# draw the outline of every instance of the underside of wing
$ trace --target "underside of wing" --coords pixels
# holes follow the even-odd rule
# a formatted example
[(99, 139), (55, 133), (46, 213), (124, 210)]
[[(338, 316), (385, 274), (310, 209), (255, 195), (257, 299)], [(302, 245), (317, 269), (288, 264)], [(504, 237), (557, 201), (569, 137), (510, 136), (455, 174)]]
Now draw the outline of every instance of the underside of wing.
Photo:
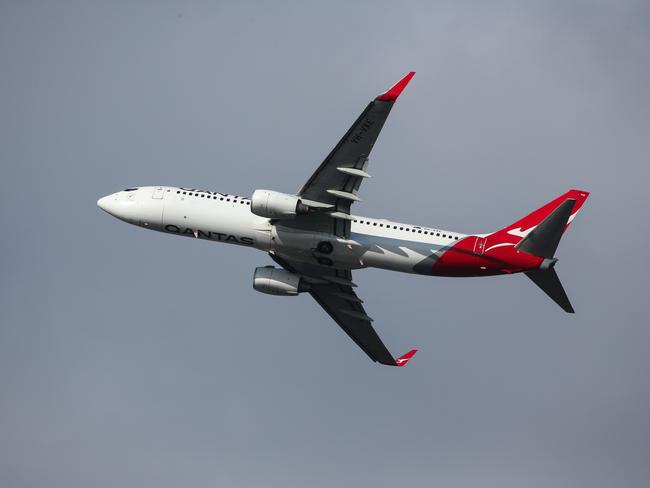
[(292, 261), (276, 254), (271, 254), (272, 258), (284, 268), (293, 273), (301, 275), (310, 283), (309, 292), (316, 301), (363, 351), (374, 361), (387, 365), (396, 366), (404, 366), (416, 351), (412, 350), (396, 360), (387, 349), (371, 324), (373, 319), (368, 316), (362, 304), (364, 302), (356, 294), (352, 288), (357, 286), (352, 282), (350, 270), (328, 268)]
[(298, 196), (308, 205), (322, 206), (320, 212), (299, 217), (286, 225), (332, 233), (341, 237), (349, 237), (350, 229), (349, 217), (351, 204), (359, 200), (358, 191), (363, 179), (370, 177), (368, 173), (368, 158), (395, 101), (414, 75), (414, 72), (410, 72), (390, 89), (372, 100), (338, 143), (299, 191)]

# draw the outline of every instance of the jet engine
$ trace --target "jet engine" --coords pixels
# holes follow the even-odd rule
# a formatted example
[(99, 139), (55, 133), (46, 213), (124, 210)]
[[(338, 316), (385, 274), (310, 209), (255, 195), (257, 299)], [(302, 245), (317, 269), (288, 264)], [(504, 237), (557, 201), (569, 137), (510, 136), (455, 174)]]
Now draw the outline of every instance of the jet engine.
[(309, 289), (309, 284), (304, 281), (300, 276), (285, 270), (270, 266), (260, 267), (255, 269), (253, 284), (253, 288), (260, 292), (273, 295), (290, 296), (294, 296)]
[(298, 215), (303, 215), (309, 213), (309, 207), (301, 202), (299, 197), (274, 191), (258, 189), (254, 191), (251, 200), (251, 212), (259, 216), (274, 219), (285, 219), (294, 218)]

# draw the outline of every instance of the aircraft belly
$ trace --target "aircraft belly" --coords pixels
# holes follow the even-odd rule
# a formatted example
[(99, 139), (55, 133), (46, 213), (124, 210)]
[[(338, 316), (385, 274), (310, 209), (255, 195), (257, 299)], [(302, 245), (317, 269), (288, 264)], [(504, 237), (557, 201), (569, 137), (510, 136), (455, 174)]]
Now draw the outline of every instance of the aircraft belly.
[[(277, 254), (289, 257), (297, 261), (329, 267), (345, 269), (356, 269), (364, 267), (361, 257), (366, 249), (352, 239), (346, 239), (327, 233), (300, 230), (279, 225), (274, 225), (271, 232), (271, 250)], [(331, 246), (330, 250), (319, 247), (324, 244)]]
[(432, 243), (412, 241), (360, 234), (352, 235), (362, 245), (365, 250), (361, 258), (365, 267), (373, 267), (401, 272), (422, 274), (420, 267), (422, 262), (436, 258), (437, 254), (443, 247)]
[[(330, 260), (330, 267), (346, 269), (358, 269), (372, 267), (395, 271), (418, 274), (431, 274), (432, 266), (446, 247), (437, 244), (424, 242), (410, 241), (356, 233), (352, 233), (349, 239), (344, 239), (334, 236), (324, 234), (299, 232), (291, 229), (273, 229), (271, 248), (274, 252), (297, 261), (313, 264), (321, 264)], [(328, 254), (319, 253), (317, 247), (318, 243), (324, 240), (330, 242), (333, 246), (332, 252)]]

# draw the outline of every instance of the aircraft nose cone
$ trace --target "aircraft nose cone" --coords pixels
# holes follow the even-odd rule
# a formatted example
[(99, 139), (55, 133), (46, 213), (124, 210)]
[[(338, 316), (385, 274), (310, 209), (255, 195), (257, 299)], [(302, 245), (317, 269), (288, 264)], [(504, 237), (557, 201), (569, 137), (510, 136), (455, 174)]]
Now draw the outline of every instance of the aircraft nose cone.
[(107, 203), (108, 197), (103, 197), (99, 199), (98, 198), (97, 204), (102, 210), (106, 211), (107, 207)]
[(112, 195), (101, 197), (97, 202), (98, 207), (110, 214), (114, 213), (112, 210), (113, 205), (112, 204), (114, 199)]
[(98, 207), (112, 216), (131, 223), (134, 217), (135, 207), (135, 201), (125, 200), (119, 191), (118, 193), (111, 194), (100, 198), (97, 202)]
[(97, 202), (98, 207), (112, 216), (118, 219), (131, 224), (143, 226), (150, 229), (158, 230), (162, 225), (163, 202), (162, 198), (153, 198), (150, 193), (146, 192), (136, 191), (134, 189), (114, 193), (101, 198)]
[(124, 202), (119, 193), (114, 193), (100, 198), (97, 202), (98, 207), (112, 216), (119, 218), (126, 217), (125, 212), (128, 212), (128, 207), (127, 202)]

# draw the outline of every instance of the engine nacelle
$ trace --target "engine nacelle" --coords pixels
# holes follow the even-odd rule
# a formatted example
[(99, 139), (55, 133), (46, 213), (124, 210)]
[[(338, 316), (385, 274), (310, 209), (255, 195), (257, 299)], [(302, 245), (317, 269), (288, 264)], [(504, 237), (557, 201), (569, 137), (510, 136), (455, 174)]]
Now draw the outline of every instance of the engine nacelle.
[(261, 190), (259, 189), (254, 191), (251, 200), (251, 212), (259, 216), (274, 219), (283, 219), (294, 218), (298, 215), (303, 215), (308, 213), (309, 209), (307, 205), (303, 204), (299, 197), (270, 190)]
[(273, 295), (290, 296), (294, 296), (309, 289), (309, 284), (304, 281), (300, 276), (283, 269), (276, 268), (272, 266), (260, 267), (255, 269), (253, 284), (253, 288), (260, 292)]

